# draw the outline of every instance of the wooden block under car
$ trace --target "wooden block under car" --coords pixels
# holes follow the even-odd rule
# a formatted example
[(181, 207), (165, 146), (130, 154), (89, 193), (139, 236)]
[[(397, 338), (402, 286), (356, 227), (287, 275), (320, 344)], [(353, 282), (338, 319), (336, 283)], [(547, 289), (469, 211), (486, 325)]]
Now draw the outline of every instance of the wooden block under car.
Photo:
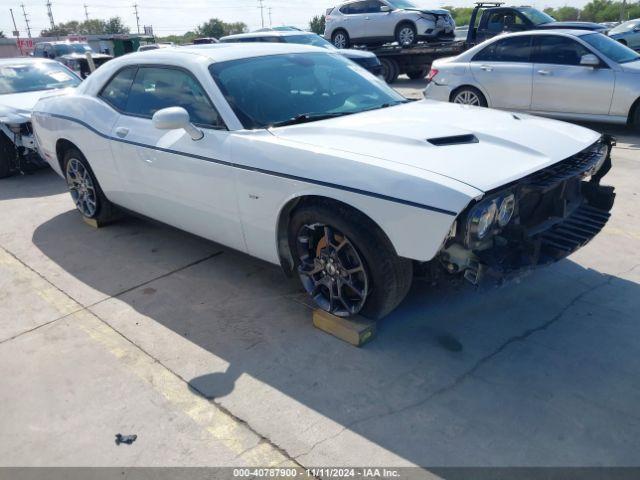
[(313, 323), (315, 327), (355, 346), (360, 347), (369, 342), (375, 337), (376, 331), (376, 322), (363, 319), (359, 317), (356, 319), (350, 319), (338, 317), (320, 309), (316, 309), (313, 313)]
[(83, 216), (83, 221), (88, 225), (94, 228), (99, 228), (103, 226), (101, 223), (94, 219), (88, 218)]

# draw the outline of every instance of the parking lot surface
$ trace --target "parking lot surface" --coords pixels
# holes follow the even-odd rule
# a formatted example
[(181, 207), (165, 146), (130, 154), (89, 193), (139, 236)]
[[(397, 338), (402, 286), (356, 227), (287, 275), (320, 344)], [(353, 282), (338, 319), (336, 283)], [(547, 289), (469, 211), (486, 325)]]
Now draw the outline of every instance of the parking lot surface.
[[(592, 243), (562, 262), (499, 288), (476, 290), (466, 285), (433, 287), (417, 280), (406, 302), (379, 325), (378, 338), (359, 350), (312, 327), (311, 308), (296, 279), (286, 280), (279, 268), (174, 229), (132, 217), (98, 230), (86, 225), (75, 211), (62, 180), (49, 171), (0, 180), (0, 414), (0, 466), (217, 466), (242, 465), (365, 466), (639, 466), (640, 443), (640, 217), (637, 209), (640, 179), (640, 137), (622, 128), (594, 125), (618, 135), (612, 170), (602, 183), (615, 185), (618, 195), (610, 223)], [(396, 86), (404, 95), (420, 97), (421, 82), (400, 80)], [(115, 445), (116, 433), (139, 435), (132, 445)]]

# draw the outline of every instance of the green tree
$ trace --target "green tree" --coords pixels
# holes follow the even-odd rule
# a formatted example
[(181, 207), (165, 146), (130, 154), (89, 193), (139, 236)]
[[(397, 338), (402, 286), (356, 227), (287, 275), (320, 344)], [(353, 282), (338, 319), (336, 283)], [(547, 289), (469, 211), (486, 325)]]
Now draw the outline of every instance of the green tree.
[(458, 8), (450, 6), (447, 6), (443, 8), (448, 10), (451, 14), (457, 26), (462, 26), (470, 24), (470, 19), (474, 8)]
[(556, 9), (552, 8), (547, 8), (543, 11), (554, 18), (559, 21), (573, 21), (581, 19), (581, 12), (579, 9), (574, 7), (564, 6)]
[(109, 19), (105, 22), (104, 29), (104, 34), (126, 34), (130, 33), (130, 29), (124, 25), (122, 19), (118, 16)]
[(315, 33), (319, 35), (323, 35), (325, 30), (325, 25), (326, 23), (324, 15), (316, 15), (310, 20), (309, 25), (310, 30)]
[(86, 35), (97, 35), (104, 34), (106, 30), (106, 24), (104, 20), (95, 19), (91, 19), (84, 22), (79, 25), (79, 31), (78, 33)]
[(210, 37), (219, 38), (224, 36), (246, 32), (248, 30), (247, 25), (243, 22), (227, 23), (217, 18), (213, 18), (197, 27), (195, 33), (199, 37)]

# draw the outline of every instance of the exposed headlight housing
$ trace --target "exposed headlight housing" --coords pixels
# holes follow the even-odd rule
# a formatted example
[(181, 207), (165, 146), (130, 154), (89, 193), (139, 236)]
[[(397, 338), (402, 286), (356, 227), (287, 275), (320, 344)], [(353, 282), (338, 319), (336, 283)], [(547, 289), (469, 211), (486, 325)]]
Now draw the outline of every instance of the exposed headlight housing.
[(471, 209), (467, 217), (467, 231), (466, 240), (468, 244), (484, 240), (492, 232), (497, 228), (503, 228), (510, 223), (516, 210), (516, 201), (514, 193), (510, 192), (505, 192), (496, 196), (481, 201)]
[(489, 232), (494, 222), (497, 210), (496, 201), (490, 201), (488, 202), (482, 202), (475, 206), (470, 213), (468, 222), (469, 232), (476, 240), (483, 240)]
[(506, 226), (511, 220), (515, 211), (515, 197), (512, 193), (502, 198), (496, 217), (496, 220), (499, 226), (502, 227)]

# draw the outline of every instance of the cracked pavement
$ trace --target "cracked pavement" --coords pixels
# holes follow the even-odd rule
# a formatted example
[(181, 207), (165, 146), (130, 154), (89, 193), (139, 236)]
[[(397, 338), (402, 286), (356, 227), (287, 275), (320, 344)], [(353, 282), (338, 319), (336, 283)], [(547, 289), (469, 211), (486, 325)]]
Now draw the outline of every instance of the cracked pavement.
[[(640, 137), (613, 129), (621, 141), (614, 153), (614, 167), (603, 183), (616, 185), (618, 196), (611, 222), (594, 241), (568, 259), (501, 288), (478, 291), (466, 286), (434, 288), (418, 280), (402, 307), (380, 325), (377, 340), (359, 350), (313, 328), (310, 306), (295, 280), (287, 281), (276, 267), (168, 227), (130, 217), (98, 231), (80, 222), (59, 178), (47, 171), (0, 181), (0, 397), (0, 445), (0, 465), (171, 466), (205, 465), (400, 466), (637, 466), (640, 462), (640, 321), (640, 225), (637, 208), (640, 173)], [(114, 434), (139, 434), (134, 445), (116, 447)], [(405, 81), (398, 86), (419, 95), (417, 84)]]

